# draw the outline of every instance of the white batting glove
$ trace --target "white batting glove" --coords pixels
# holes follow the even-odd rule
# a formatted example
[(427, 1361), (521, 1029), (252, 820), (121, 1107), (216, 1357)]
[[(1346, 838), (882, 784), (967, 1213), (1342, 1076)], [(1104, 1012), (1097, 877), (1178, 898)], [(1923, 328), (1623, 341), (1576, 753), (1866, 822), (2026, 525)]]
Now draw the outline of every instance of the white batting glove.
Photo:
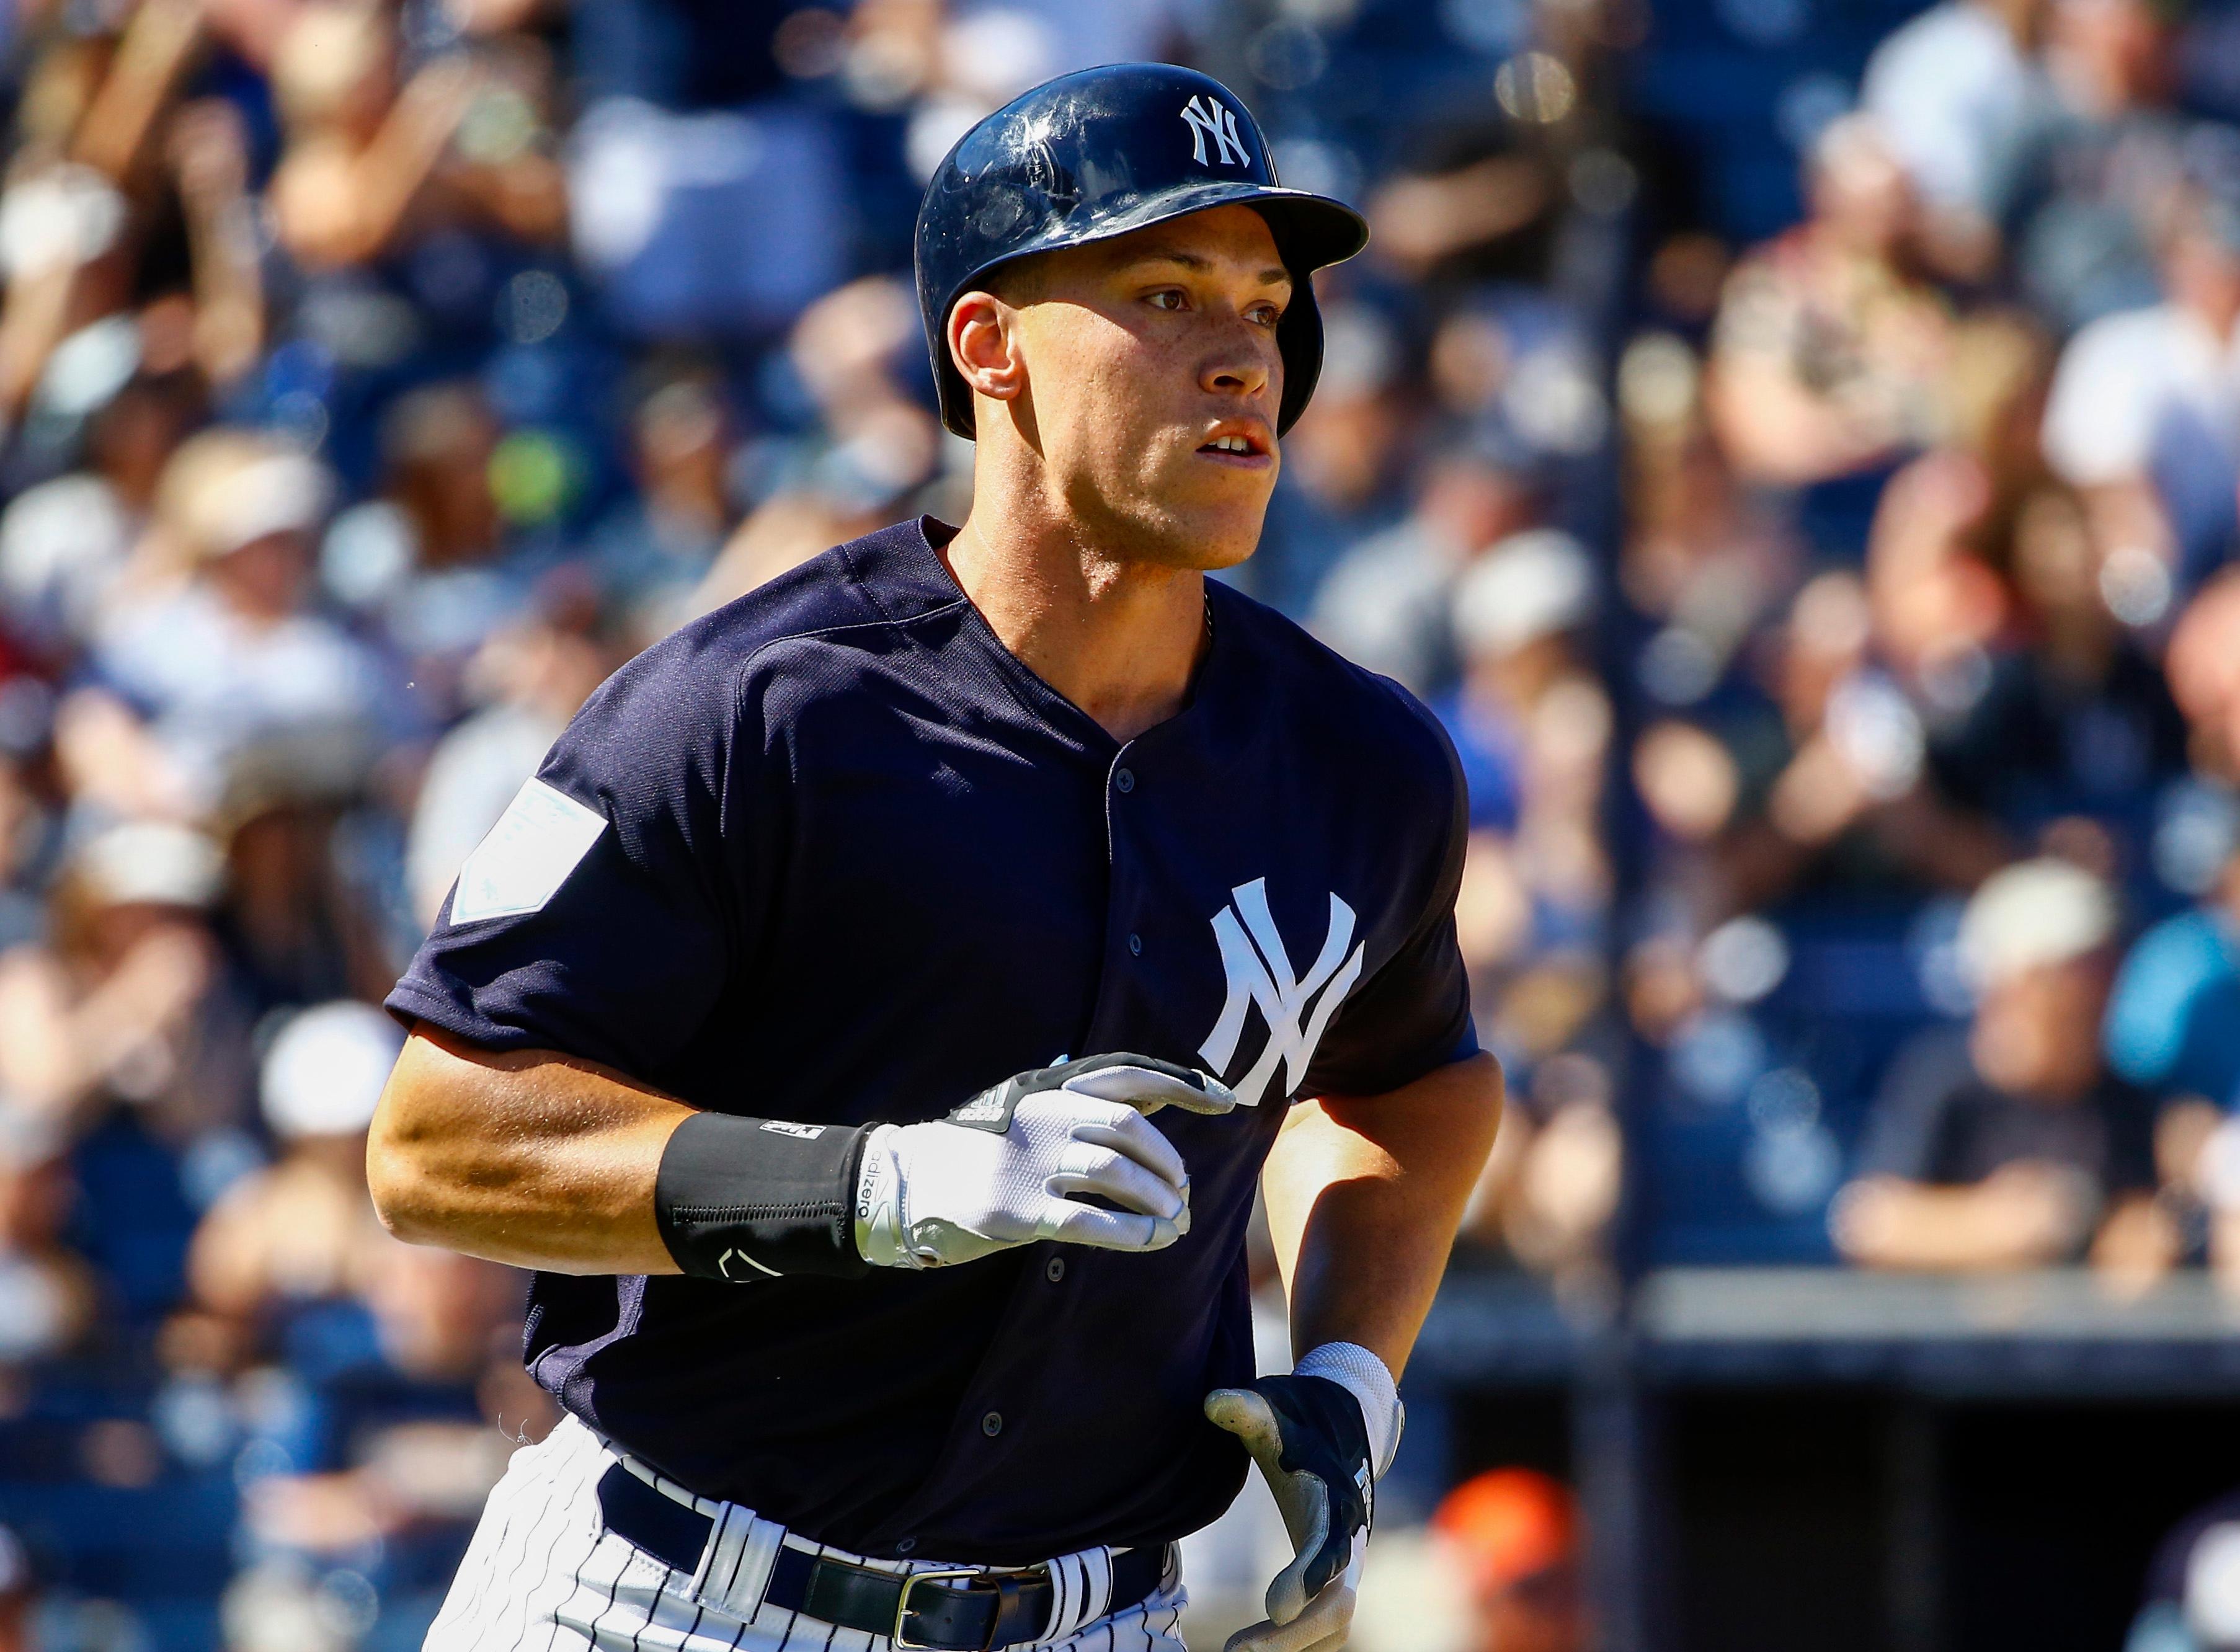
[(1375, 1480), (1390, 1465), (1404, 1416), (1390, 1373), (1373, 1352), (1355, 1343), (1335, 1342), (1320, 1345), (1297, 1362), (1292, 1376), (1262, 1378), (1245, 1387), (1215, 1390), (1205, 1401), (1205, 1415), (1243, 1442), (1270, 1488), (1295, 1549), (1295, 1559), (1271, 1581), (1264, 1598), (1268, 1618), (1232, 1635), (1223, 1652), (1337, 1652), (1348, 1638), (1373, 1515)]
[[(857, 1250), (874, 1265), (922, 1269), (970, 1261), (1017, 1245), (1047, 1239), (1126, 1251), (1156, 1251), (1189, 1231), (1189, 1175), (1180, 1155), (1145, 1116), (1169, 1104), (1202, 1114), (1224, 1114), (1237, 1103), (1234, 1093), (1210, 1076), (1148, 1056), (1114, 1053), (1019, 1074), (934, 1122), (876, 1128), (866, 1142), (857, 1192), (855, 1226)], [(1095, 1195), (1122, 1208), (1115, 1211), (1082, 1202), (1078, 1195)]]

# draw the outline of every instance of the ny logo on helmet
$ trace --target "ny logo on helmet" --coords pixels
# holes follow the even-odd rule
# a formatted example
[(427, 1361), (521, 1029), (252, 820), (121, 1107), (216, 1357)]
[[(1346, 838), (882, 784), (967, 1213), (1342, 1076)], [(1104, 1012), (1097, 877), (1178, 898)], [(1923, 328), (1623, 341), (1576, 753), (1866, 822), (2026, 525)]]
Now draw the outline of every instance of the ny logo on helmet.
[(1179, 114), (1193, 131), (1195, 162), (1208, 165), (1207, 140), (1210, 136), (1217, 146), (1217, 165), (1248, 165), (1250, 157), (1239, 130), (1235, 113), (1217, 98), (1192, 95)]
[(1363, 968), (1366, 943), (1347, 949), (1354, 933), (1356, 914), (1334, 892), (1330, 895), (1330, 925), (1319, 954), (1303, 977), (1295, 977), (1284, 944), (1268, 906), (1263, 878), (1231, 889), (1232, 900), (1210, 922), (1226, 976), (1226, 999), (1212, 1031), (1198, 1052), (1213, 1073), (1223, 1077), (1236, 1054), (1250, 1008), (1257, 1003), (1270, 1029), (1267, 1043), (1248, 1072), (1230, 1085), (1243, 1105), (1257, 1105), (1279, 1062), (1285, 1067), (1284, 1093), (1297, 1089), (1334, 1013), (1354, 985)]

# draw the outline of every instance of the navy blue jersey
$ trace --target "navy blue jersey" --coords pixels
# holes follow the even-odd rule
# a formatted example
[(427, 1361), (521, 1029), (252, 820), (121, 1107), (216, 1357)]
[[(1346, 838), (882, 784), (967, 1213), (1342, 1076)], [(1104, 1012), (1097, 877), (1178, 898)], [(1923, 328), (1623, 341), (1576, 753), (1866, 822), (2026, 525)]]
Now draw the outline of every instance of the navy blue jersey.
[(1453, 918), (1465, 804), (1452, 753), (1434, 720), (1397, 686), (1352, 667), (1250, 598), (1211, 586), (1212, 641), (1184, 710), (1123, 745), (1017, 662), (953, 582), (922, 521), (847, 543), (670, 636), (623, 668), (590, 702), (462, 878), (389, 1007), (492, 1049), (554, 1049), (607, 1064), (699, 1108), (804, 1122), (925, 1122), (1018, 1070), (1097, 1051), (1137, 1051), (1212, 1070), (1258, 1105), (1213, 1118), (1165, 1109), (1155, 1121), (1190, 1166), (1193, 1228), (1177, 1244), (1146, 1256), (1038, 1243), (947, 1269), (728, 1283), (689, 1277), (536, 1277), (526, 1342), (530, 1369), (569, 1410), (678, 1481), (854, 1551), (1018, 1564), (1091, 1544), (1165, 1541), (1216, 1517), (1239, 1489), (1247, 1457), (1199, 1411), (1206, 1391), (1253, 1376), (1243, 1237), (1258, 1171), (1292, 1095), (1383, 1093), (1476, 1049)]

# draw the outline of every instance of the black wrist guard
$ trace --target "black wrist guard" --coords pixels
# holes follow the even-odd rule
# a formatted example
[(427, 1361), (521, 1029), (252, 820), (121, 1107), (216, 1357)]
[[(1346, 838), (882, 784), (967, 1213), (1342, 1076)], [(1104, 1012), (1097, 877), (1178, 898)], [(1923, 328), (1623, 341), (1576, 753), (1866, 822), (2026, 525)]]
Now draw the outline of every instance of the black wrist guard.
[(870, 1268), (856, 1248), (853, 1224), (854, 1196), (867, 1130), (852, 1126), (802, 1124), (698, 1111), (682, 1123), (669, 1139), (657, 1173), (655, 1202), (657, 1225), (672, 1257), (686, 1275), (741, 1282), (795, 1274), (856, 1277)]

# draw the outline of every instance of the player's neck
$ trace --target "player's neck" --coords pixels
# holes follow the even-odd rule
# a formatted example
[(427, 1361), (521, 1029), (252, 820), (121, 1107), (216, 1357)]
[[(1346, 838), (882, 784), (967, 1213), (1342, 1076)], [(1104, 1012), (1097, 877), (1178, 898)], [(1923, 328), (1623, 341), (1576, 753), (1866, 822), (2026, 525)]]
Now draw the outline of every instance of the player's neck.
[(1114, 557), (1083, 542), (1083, 536), (1053, 529), (989, 531), (990, 515), (977, 506), (942, 553), (952, 575), (1008, 649), (1034, 673), (1123, 743), (1175, 715), (1185, 703), (1193, 673), (1207, 643), (1203, 576), (1199, 571)]

